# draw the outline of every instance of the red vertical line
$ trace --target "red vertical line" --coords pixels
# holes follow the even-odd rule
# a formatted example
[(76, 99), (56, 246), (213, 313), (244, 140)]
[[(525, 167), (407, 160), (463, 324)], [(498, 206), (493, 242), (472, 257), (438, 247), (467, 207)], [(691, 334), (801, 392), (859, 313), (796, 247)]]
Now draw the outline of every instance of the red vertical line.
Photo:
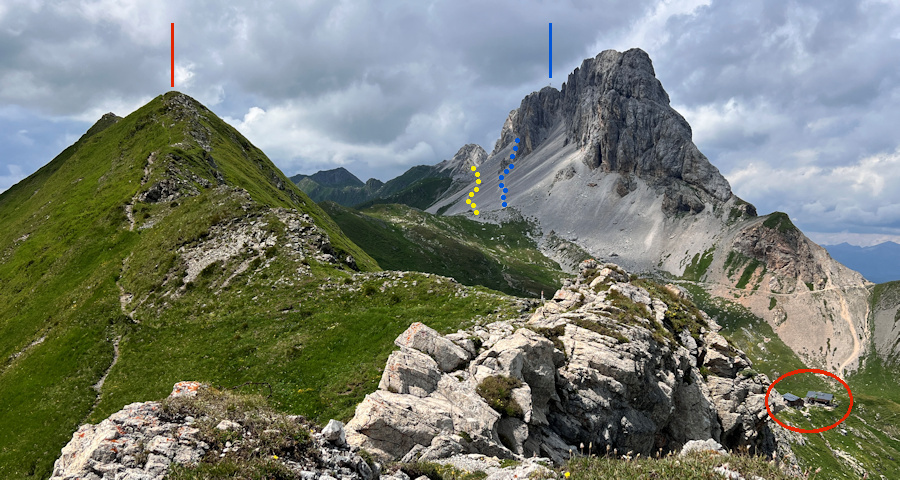
[(174, 50), (175, 32), (174, 23), (171, 23), (171, 54), (170, 58), (171, 60), (170, 64), (171, 76), (171, 87), (174, 88), (175, 78), (174, 67), (175, 69), (174, 62)]

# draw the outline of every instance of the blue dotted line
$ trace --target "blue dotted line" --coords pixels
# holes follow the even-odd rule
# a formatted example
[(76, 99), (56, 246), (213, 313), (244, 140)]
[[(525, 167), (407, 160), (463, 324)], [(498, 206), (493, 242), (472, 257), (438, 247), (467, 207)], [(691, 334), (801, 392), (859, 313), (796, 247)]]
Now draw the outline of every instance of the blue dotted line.
[[(497, 186), (501, 189), (502, 193), (500, 197), (504, 208), (508, 206), (507, 199), (508, 188), (502, 182)], [(508, 175), (510, 171), (514, 169), (514, 164), (510, 163), (506, 169), (504, 169), (504, 174), (498, 175), (500, 181), (504, 180), (504, 175)], [(515, 159), (515, 153), (510, 154), (510, 160)], [(518, 145), (513, 147), (514, 152), (518, 150)], [(519, 144), (520, 139), (516, 137), (515, 142)]]

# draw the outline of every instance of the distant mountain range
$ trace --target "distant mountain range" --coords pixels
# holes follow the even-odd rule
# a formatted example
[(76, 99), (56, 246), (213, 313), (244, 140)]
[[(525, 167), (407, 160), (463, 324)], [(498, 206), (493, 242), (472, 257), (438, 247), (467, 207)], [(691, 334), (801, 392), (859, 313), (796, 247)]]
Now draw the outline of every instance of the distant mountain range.
[(845, 242), (837, 245), (823, 245), (832, 257), (847, 266), (863, 274), (865, 278), (873, 282), (878, 283), (900, 280), (900, 244), (893, 242), (885, 242), (874, 246), (862, 247), (849, 244)]
[(341, 205), (361, 208), (375, 204), (396, 203), (409, 205), (423, 210), (434, 203), (449, 191), (454, 191), (468, 182), (469, 167), (479, 165), (486, 159), (487, 155), (483, 148), (474, 144), (469, 144), (462, 147), (452, 159), (445, 160), (435, 165), (421, 165), (412, 167), (401, 175), (386, 182), (371, 178), (364, 183), (343, 167), (318, 172), (311, 175), (300, 174), (289, 178), (315, 202), (331, 201)]

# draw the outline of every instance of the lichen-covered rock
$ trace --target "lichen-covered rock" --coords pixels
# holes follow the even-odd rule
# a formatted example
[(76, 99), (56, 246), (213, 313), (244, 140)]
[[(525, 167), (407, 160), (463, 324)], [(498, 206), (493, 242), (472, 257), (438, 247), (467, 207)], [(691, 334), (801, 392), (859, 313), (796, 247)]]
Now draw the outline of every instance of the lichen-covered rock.
[(705, 440), (693, 440), (686, 443), (684, 445), (679, 453), (679, 456), (684, 456), (693, 451), (710, 452), (725, 454), (726, 452), (722, 445), (711, 439)]
[[(189, 464), (197, 461), (208, 450), (208, 445), (196, 439), (199, 430), (188, 425), (164, 421), (160, 417), (160, 403), (156, 402), (131, 403), (97, 425), (82, 425), (73, 435), (72, 439), (62, 450), (61, 456), (55, 462), (51, 480), (65, 480), (77, 478), (89, 478), (92, 474), (100, 478), (137, 478), (162, 479), (170, 464), (176, 461)], [(179, 382), (173, 389), (173, 396), (195, 396), (199, 385), (195, 382)], [(143, 464), (138, 460), (145, 458)]]
[[(196, 420), (191, 416), (164, 411), (163, 404), (156, 402), (132, 403), (97, 425), (81, 425), (55, 462), (51, 480), (89, 479), (94, 480), (157, 480), (165, 478), (175, 464), (194, 465), (209, 457), (220, 458), (237, 453), (242, 448), (252, 449), (255, 442), (267, 435), (277, 435), (279, 430), (271, 429), (252, 435), (251, 429), (237, 421), (209, 418)], [(370, 465), (342, 440), (344, 433), (340, 422), (333, 421), (320, 433), (314, 433), (308, 450), (295, 452), (287, 458), (276, 459), (299, 478), (309, 479), (326, 478), (330, 472), (345, 480), (371, 480), (380, 474), (380, 464)], [(200, 429), (194, 426), (205, 420), (230, 433), (225, 447), (205, 443)], [(195, 397), (206, 387), (196, 382), (178, 382), (174, 387), (169, 400), (175, 403), (184, 401), (178, 397)], [(278, 416), (272, 422), (301, 422), (298, 426), (304, 429), (310, 428), (301, 417)], [(267, 418), (272, 414), (268, 413), (256, 419)]]

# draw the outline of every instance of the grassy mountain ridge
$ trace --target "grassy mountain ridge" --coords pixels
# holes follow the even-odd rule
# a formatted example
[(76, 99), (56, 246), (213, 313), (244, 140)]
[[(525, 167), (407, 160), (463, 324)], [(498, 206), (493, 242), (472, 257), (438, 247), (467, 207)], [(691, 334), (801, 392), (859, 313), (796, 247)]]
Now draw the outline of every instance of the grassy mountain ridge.
[[(107, 119), (33, 175), (0, 195), (0, 426), (0, 478), (46, 478), (59, 451), (80, 423), (99, 420), (127, 403), (165, 396), (175, 381), (194, 379), (228, 387), (252, 380), (272, 384), (274, 402), (286, 410), (316, 418), (346, 418), (360, 398), (374, 386), (395, 337), (412, 322), (426, 318), (436, 329), (451, 330), (476, 318), (519, 309), (513, 300), (483, 289), (472, 289), (432, 275), (380, 272), (376, 262), (340, 232), (340, 228), (239, 133), (191, 98), (171, 91), (117, 122)], [(93, 386), (105, 378), (99, 393)], [(118, 339), (117, 358), (112, 344)]]

